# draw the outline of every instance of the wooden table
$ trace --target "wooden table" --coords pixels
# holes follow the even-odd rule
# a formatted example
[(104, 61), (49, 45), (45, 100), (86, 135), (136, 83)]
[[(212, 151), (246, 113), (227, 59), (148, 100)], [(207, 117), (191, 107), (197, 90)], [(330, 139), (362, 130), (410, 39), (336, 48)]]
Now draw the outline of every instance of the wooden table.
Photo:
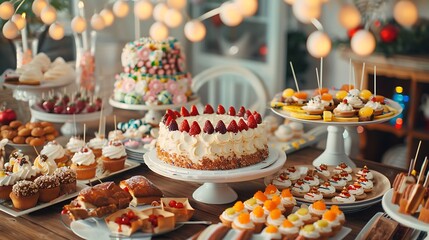
[[(66, 201), (22, 217), (15, 218), (0, 211), (0, 239), (80, 239), (60, 221), (60, 213), (63, 205), (70, 201)], [(196, 210), (192, 220), (208, 220), (214, 223), (219, 222), (218, 217), (224, 209), (233, 204), (215, 205), (210, 205), (197, 202), (192, 199), (192, 193), (200, 185), (196, 183), (177, 181), (161, 176), (149, 170), (144, 164), (139, 167), (105, 180), (117, 182), (135, 175), (144, 175), (159, 187), (163, 191), (166, 196), (179, 197), (189, 197), (191, 204)], [(383, 210), (380, 203), (373, 206), (361, 212), (346, 214), (347, 226), (353, 230), (345, 239), (354, 239), (363, 227), (371, 218), (374, 214)], [(243, 201), (251, 197), (258, 190), (263, 190), (265, 186), (262, 179), (252, 181), (228, 184), (238, 193), (239, 199)], [(289, 155), (286, 164), (287, 166), (306, 164), (311, 164), (312, 160), (322, 152), (314, 148), (307, 148)], [(157, 239), (185, 239), (206, 227), (202, 225), (186, 225), (173, 232), (156, 238)], [(396, 174), (402, 170), (370, 161), (360, 161), (356, 164), (361, 167), (365, 164), (371, 169), (384, 173), (392, 182)]]

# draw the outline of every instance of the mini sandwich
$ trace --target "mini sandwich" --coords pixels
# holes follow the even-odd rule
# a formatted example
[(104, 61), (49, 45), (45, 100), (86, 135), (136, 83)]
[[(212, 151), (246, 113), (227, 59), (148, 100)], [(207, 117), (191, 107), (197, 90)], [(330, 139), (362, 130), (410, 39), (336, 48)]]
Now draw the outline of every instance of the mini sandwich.
[(132, 198), (130, 194), (122, 189), (117, 185), (113, 182), (105, 182), (92, 187), (88, 187), (80, 191), (79, 195), (69, 205), (65, 205), (63, 209), (63, 214), (68, 214), (72, 220), (83, 219), (90, 217), (102, 217), (109, 214), (113, 213), (121, 209), (127, 208)]
[(122, 181), (120, 182), (119, 186), (127, 192), (132, 196), (132, 200), (130, 204), (132, 206), (142, 205), (146, 204), (150, 204), (154, 201), (160, 201), (160, 198), (164, 196), (160, 189), (156, 187), (153, 183), (143, 176), (138, 175)]

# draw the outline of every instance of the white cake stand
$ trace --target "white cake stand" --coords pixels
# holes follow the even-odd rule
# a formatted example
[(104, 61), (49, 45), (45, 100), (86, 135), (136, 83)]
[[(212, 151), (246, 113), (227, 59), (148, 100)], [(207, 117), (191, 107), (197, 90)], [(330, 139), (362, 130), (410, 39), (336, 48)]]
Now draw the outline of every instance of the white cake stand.
[[(385, 122), (397, 116), (401, 113), (403, 109), (398, 103), (386, 98), (386, 101), (390, 107), (394, 108), (397, 112), (391, 116), (384, 118), (371, 121), (357, 122), (326, 122), (322, 120), (309, 120), (299, 119), (291, 116), (289, 112), (279, 109), (270, 108), (274, 113), (287, 119), (292, 120), (298, 122), (311, 124), (316, 125), (322, 125), (327, 126), (327, 141), (325, 151), (313, 161), (313, 166), (318, 166), (323, 163), (329, 165), (337, 165), (343, 162), (349, 166), (355, 169), (356, 165), (347, 155), (345, 151), (343, 134), (346, 128), (350, 129), (353, 127)], [(348, 130), (348, 134), (355, 134), (352, 130)]]
[[(33, 118), (37, 120), (47, 121), (57, 123), (64, 123), (61, 128), (61, 133), (67, 136), (78, 135), (83, 133), (83, 125), (82, 123), (96, 120), (100, 119), (100, 111), (89, 113), (80, 113), (75, 115), (76, 124), (74, 121), (72, 114), (61, 114), (49, 113), (42, 110), (37, 106), (34, 103), (30, 108), (31, 113)], [(103, 114), (105, 116), (111, 114), (113, 109), (109, 104), (104, 105)]]
[(187, 169), (173, 166), (164, 162), (157, 157), (156, 148), (143, 156), (144, 160), (147, 166), (153, 171), (163, 176), (177, 180), (202, 183), (204, 184), (194, 191), (193, 198), (197, 201), (209, 204), (223, 204), (232, 202), (238, 198), (237, 194), (227, 183), (248, 181), (258, 179), (275, 173), (284, 166), (286, 159), (286, 154), (283, 152), (274, 148), (269, 148), (269, 155), (267, 159), (257, 164), (239, 169), (227, 170), (215, 170), (217, 171)]

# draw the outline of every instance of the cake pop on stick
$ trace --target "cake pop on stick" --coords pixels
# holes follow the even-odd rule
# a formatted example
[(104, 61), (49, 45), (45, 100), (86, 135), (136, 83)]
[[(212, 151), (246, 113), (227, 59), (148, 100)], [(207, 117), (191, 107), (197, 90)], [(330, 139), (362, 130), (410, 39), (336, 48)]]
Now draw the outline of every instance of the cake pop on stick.
[(424, 173), (426, 170), (428, 162), (427, 161), (427, 156), (424, 161), (418, 178), (416, 183), (412, 185), (406, 206), (405, 207), (405, 212), (409, 214), (414, 214), (418, 209), (420, 205), (423, 201), (425, 193), (425, 188), (421, 181), (423, 181)]

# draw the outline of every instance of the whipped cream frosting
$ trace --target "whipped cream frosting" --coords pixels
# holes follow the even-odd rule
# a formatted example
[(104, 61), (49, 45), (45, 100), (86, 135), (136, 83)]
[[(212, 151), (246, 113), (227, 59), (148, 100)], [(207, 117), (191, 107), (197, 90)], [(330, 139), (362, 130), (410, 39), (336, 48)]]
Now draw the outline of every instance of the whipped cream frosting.
[(303, 213), (298, 211), (295, 213), (299, 218), (300, 220), (305, 221), (309, 220), (311, 219), (311, 215), (309, 211), (306, 211), (305, 214), (301, 214)]
[(82, 139), (75, 137), (71, 137), (66, 145), (66, 147), (70, 152), (74, 153), (78, 152), (81, 148), (85, 146), (86, 144)]
[(307, 177), (303, 177), (305, 178), (303, 179), (305, 183), (306, 183), (310, 186), (318, 186), (320, 183), (319, 179), (317, 177), (313, 177), (305, 176)]
[(277, 227), (279, 227), (283, 222), (286, 218), (284, 217), (286, 216), (280, 215), (281, 216), (276, 219), (271, 218), (271, 216), (268, 216), (267, 219), (267, 224), (269, 225), (273, 225)]
[(125, 149), (125, 148), (121, 141), (120, 141), (115, 140), (111, 141), (106, 145), (102, 148), (102, 155), (111, 159), (118, 159), (123, 157), (127, 155)]
[(294, 169), (289, 168), (283, 173), (286, 173), (291, 181), (293, 181), (299, 179), (301, 175), (299, 171), (297, 169), (293, 168)]
[(21, 82), (27, 82), (38, 81), (42, 81), (44, 77), (42, 72), (40, 69), (33, 67), (35, 68), (30, 68), (28, 69), (20, 75), (19, 80)]
[(362, 195), (364, 192), (364, 190), (362, 186), (360, 186), (350, 185), (348, 188), (349, 193), (353, 195)]
[(299, 228), (295, 226), (289, 227), (285, 227), (282, 225), (284, 224), (280, 225), (279, 230), (280, 233), (285, 235), (294, 234), (295, 234), (299, 232)]
[(87, 146), (91, 148), (92, 149), (102, 149), (104, 145), (106, 145), (108, 142), (109, 141), (105, 138), (103, 138), (97, 137), (92, 139), (88, 142)]
[(44, 79), (47, 80), (54, 80), (60, 78), (64, 76), (72, 76), (74, 75), (74, 71), (72, 67), (70, 65), (66, 64), (58, 64), (44, 73)]
[[(330, 225), (329, 226), (329, 222), (325, 227), (323, 227), (319, 224), (317, 223), (319, 222), (316, 222), (313, 224), (317, 232), (318, 231), (320, 233), (328, 233), (332, 232), (332, 229)], [(326, 220), (322, 220), (320, 221), (324, 221)]]
[(46, 155), (48, 158), (49, 159), (53, 160), (61, 158), (65, 155), (65, 151), (63, 147), (59, 144), (55, 142), (48, 142), (43, 148), (41, 152), (39, 152), (43, 155)]
[(304, 200), (305, 199), (312, 201), (315, 201), (323, 199), (323, 195), (320, 192), (316, 193), (308, 192), (310, 193), (306, 193), (304, 196)]
[(316, 230), (312, 231), (306, 231), (304, 228), (299, 231), (299, 235), (300, 235), (306, 238), (311, 239), (316, 239), (320, 237), (320, 233), (317, 231)]
[(0, 178), (0, 186), (8, 186), (13, 185), (19, 180), (20, 180), (18, 176), (15, 175), (17, 174), (6, 174), (5, 176), (1, 177)]
[(371, 180), (365, 179), (368, 181), (363, 181), (359, 180), (359, 182), (362, 186), (364, 189), (372, 189), (373, 187), (373, 182)]
[(373, 175), (371, 171), (367, 170), (363, 170), (363, 168), (361, 171), (360, 169), (356, 175), (358, 176), (362, 176), (369, 180), (372, 180), (373, 179)]
[(79, 166), (79, 165), (83, 165), (88, 166), (95, 163), (95, 156), (91, 150), (87, 148), (83, 148), (82, 150), (75, 153), (72, 158), (71, 161), (75, 164)]
[(346, 103), (342, 102), (336, 107), (336, 110), (340, 111), (345, 112), (353, 111), (354, 110), (351, 104)]
[(375, 110), (379, 110), (383, 109), (383, 107), (379, 102), (371, 101), (373, 100), (369, 101), (365, 104), (365, 107), (369, 107)]
[(255, 227), (255, 226), (254, 222), (250, 221), (248, 223), (244, 224), (240, 222), (238, 217), (233, 220), (234, 225), (235, 225), (240, 228), (247, 229), (251, 229)]
[(57, 165), (53, 158), (47, 158), (45, 161), (41, 160), (38, 161), (38, 167), (41, 173), (45, 175), (46, 174), (53, 174), (56, 169), (57, 169)]
[[(265, 150), (268, 142), (264, 123), (258, 124), (257, 128), (245, 130), (237, 133), (229, 132), (223, 134), (216, 132), (209, 134), (202, 132), (193, 136), (186, 132), (174, 131), (170, 131), (165, 124), (161, 122), (159, 131), (158, 146), (163, 150), (170, 153), (185, 156), (196, 164), (204, 158), (212, 160), (219, 159), (220, 155), (225, 158), (237, 156), (238, 157), (255, 153), (259, 150)], [(191, 125), (194, 120), (199, 123), (201, 130), (208, 119), (215, 127), (219, 120), (222, 120), (227, 127), (232, 120), (238, 121), (240, 117), (226, 115), (209, 114), (187, 117), (186, 118), (180, 117), (175, 120), (179, 127), (185, 118)]]
[(266, 216), (264, 215), (260, 217), (257, 217), (252, 211), (250, 214), (250, 218), (252, 222), (257, 223), (265, 223), (266, 219)]
[(320, 185), (318, 190), (323, 194), (331, 194), (336, 192), (336, 190), (334, 186), (330, 185), (328, 186), (324, 185)]
[(337, 196), (333, 198), (339, 202), (346, 203), (351, 203), (356, 201), (356, 199), (354, 195), (352, 194), (347, 194), (349, 195), (342, 193), (341, 193)]
[(281, 200), (282, 205), (284, 206), (288, 206), (294, 204), (292, 205), (296, 205), (296, 199), (293, 197), (282, 197)]
[(274, 184), (276, 186), (282, 188), (280, 189), (288, 188), (290, 187), (292, 183), (291, 182), (289, 179), (283, 179), (280, 177), (276, 177), (278, 178), (273, 179), (272, 184)]
[(280, 125), (274, 133), (275, 136), (281, 141), (285, 141), (289, 140), (293, 137), (293, 133), (291, 127), (287, 125)]
[(265, 237), (262, 239), (281, 239), (282, 237), (281, 233), (279, 231), (275, 232), (268, 232), (265, 230), (266, 228), (261, 232), (261, 236)]
[(314, 205), (312, 203), (308, 208), (309, 212), (319, 216), (322, 216), (324, 212), (326, 212), (327, 209), (322, 210), (320, 209), (316, 209), (312, 206)]
[(325, 107), (321, 100), (320, 96), (316, 96), (312, 98), (308, 101), (308, 102), (306, 106), (302, 107), (304, 110), (324, 110), (324, 106)]
[(346, 185), (347, 184), (346, 180), (342, 179), (344, 178), (338, 179), (331, 179), (333, 178), (329, 179), (330, 184), (335, 187), (341, 187)]
[(362, 101), (358, 96), (349, 94), (349, 95), (345, 97), (345, 98), (349, 104), (353, 106), (354, 107), (361, 107), (363, 106), (363, 102)]
[(222, 216), (222, 218), (228, 221), (232, 221), (231, 222), (237, 217), (239, 213), (229, 214), (225, 211), (224, 211), (221, 216)]
[(299, 184), (295, 183), (293, 187), (292, 186), (292, 190), (297, 192), (300, 193), (305, 193), (309, 191), (310, 190), (310, 186), (309, 185), (305, 183)]
[(19, 178), (17, 179), (22, 180), (29, 179), (33, 177), (34, 177), (40, 173), (40, 170), (37, 168), (33, 166), (26, 166), (22, 168), (17, 172), (13, 174)]

